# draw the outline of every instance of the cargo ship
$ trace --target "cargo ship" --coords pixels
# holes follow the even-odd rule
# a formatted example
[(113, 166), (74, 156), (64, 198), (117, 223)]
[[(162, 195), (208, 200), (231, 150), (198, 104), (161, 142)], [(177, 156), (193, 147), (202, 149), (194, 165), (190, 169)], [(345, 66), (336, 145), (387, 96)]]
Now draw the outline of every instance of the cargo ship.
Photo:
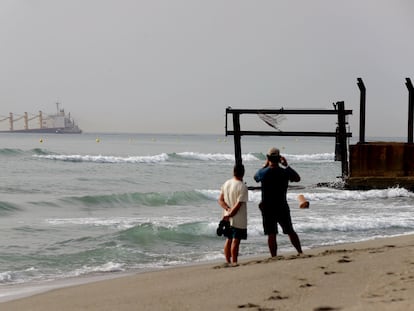
[[(56, 114), (44, 115), (40, 110), (38, 115), (29, 116), (27, 112), (20, 116), (14, 116), (13, 112), (8, 114), (10, 116), (1, 118), (0, 121), (9, 121), (9, 131), (0, 131), (0, 132), (5, 133), (46, 133), (69, 134), (78, 134), (82, 133), (82, 131), (71, 116), (70, 113), (66, 114), (64, 110), (60, 108), (60, 103), (56, 103), (57, 110)], [(24, 124), (24, 128), (20, 129), (15, 129), (15, 122), (20, 120), (23, 119)], [(29, 127), (29, 122), (36, 119), (38, 120), (38, 126), (33, 128)]]

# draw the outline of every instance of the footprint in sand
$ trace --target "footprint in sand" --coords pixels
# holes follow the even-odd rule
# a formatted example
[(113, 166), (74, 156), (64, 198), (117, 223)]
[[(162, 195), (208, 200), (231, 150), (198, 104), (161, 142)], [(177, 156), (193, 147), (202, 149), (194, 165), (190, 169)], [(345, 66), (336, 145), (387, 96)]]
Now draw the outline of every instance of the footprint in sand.
[(265, 308), (261, 307), (258, 305), (251, 303), (246, 303), (248, 304), (240, 305), (239, 304), (238, 308), (257, 308), (257, 311), (275, 311), (275, 309), (273, 308)]
[(227, 263), (223, 263), (225, 264), (218, 265), (213, 267), (213, 269), (217, 269), (228, 268), (229, 266), (229, 264)]
[(353, 261), (347, 256), (343, 256), (342, 258), (338, 260), (338, 263), (348, 263)]
[(251, 303), (246, 303), (248, 304), (238, 305), (238, 308), (258, 308), (261, 306)]
[(379, 250), (372, 250), (374, 251), (369, 251), (370, 254), (382, 253), (385, 251)]
[(271, 296), (266, 300), (282, 300), (290, 298), (287, 296), (276, 295), (275, 296)]

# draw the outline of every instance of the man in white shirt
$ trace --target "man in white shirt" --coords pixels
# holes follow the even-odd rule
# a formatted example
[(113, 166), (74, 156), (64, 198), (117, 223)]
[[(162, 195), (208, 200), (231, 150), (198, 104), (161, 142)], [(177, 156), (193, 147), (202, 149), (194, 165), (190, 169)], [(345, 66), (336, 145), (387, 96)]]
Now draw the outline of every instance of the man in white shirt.
[(247, 187), (243, 181), (245, 170), (243, 164), (235, 164), (233, 171), (233, 177), (225, 182), (221, 188), (221, 192), (218, 200), (219, 204), (223, 209), (223, 219), (228, 219), (230, 222), (230, 233), (227, 237), (224, 247), (224, 253), (227, 263), (233, 266), (238, 266), (238, 257), (240, 241), (247, 239), (247, 211), (248, 191)]

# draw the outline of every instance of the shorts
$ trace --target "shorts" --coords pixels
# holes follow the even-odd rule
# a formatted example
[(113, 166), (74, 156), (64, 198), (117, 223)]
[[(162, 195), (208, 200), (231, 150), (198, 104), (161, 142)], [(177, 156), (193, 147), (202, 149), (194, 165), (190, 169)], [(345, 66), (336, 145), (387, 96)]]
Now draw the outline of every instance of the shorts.
[(291, 218), (290, 211), (288, 208), (281, 211), (277, 211), (277, 214), (273, 211), (265, 212), (262, 215), (264, 233), (265, 235), (274, 234), (278, 234), (278, 224), (280, 225), (284, 234), (290, 234), (295, 232), (292, 223)]
[(230, 236), (228, 236), (229, 239), (233, 239), (233, 238), (241, 240), (246, 240), (247, 238), (247, 229), (243, 229), (232, 227), (230, 228), (231, 232)]

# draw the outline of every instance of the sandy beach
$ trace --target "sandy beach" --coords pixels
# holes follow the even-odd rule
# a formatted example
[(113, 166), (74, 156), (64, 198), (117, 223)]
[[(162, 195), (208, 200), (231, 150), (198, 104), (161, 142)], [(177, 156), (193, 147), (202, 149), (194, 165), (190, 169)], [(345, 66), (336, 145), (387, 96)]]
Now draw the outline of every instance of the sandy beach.
[(266, 258), (243, 259), (241, 246), (240, 266), (227, 268), (220, 264), (214, 263), (173, 268), (139, 274), (51, 290), (37, 295), (6, 302), (0, 304), (1, 310), (143, 310), (281, 310), (407, 310), (414, 307), (414, 235), (403, 236), (308, 250), (302, 258), (291, 254), (282, 254), (275, 259)]

